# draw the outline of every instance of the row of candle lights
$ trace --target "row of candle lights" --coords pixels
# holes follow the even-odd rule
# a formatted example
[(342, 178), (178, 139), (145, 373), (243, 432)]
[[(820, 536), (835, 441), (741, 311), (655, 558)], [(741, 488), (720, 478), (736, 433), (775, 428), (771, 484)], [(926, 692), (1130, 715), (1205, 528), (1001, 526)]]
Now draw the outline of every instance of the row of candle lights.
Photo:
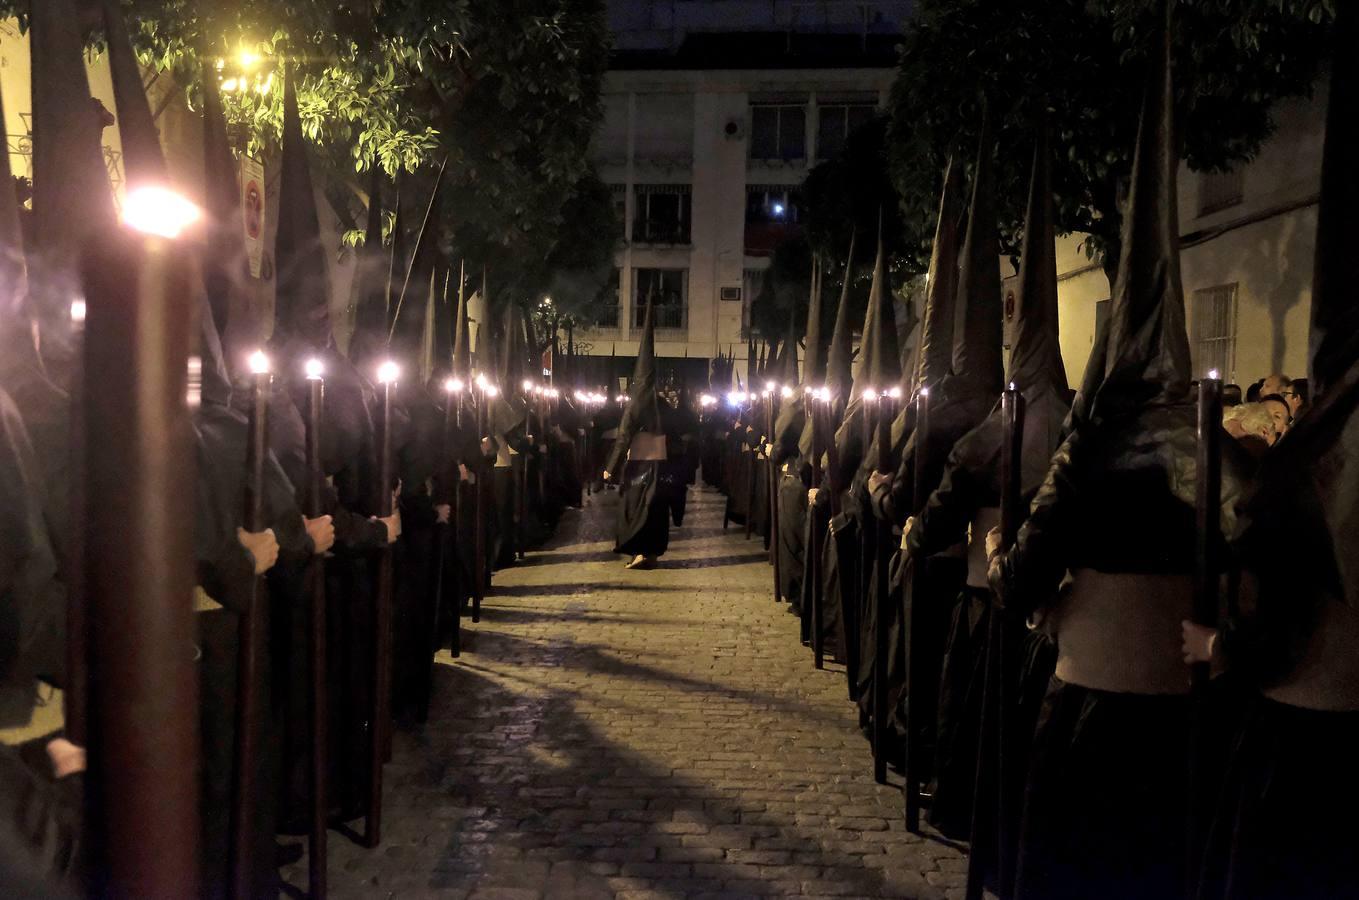
[[(726, 398), (728, 405), (737, 408), (759, 397), (768, 398), (777, 393), (785, 399), (791, 399), (796, 391), (789, 385), (780, 386), (774, 382), (768, 382), (764, 391), (757, 394), (752, 392), (734, 391), (727, 393)], [(898, 385), (886, 391), (880, 392), (873, 388), (865, 388), (861, 397), (867, 402), (876, 402), (880, 399), (899, 400), (903, 394), (902, 390)], [(814, 387), (809, 385), (804, 387), (804, 391), (811, 399), (828, 404), (831, 400), (831, 393), (828, 387)], [(706, 409), (718, 405), (719, 397), (705, 393), (700, 396), (700, 406)], [(921, 393), (928, 396), (928, 389), (924, 388)]]

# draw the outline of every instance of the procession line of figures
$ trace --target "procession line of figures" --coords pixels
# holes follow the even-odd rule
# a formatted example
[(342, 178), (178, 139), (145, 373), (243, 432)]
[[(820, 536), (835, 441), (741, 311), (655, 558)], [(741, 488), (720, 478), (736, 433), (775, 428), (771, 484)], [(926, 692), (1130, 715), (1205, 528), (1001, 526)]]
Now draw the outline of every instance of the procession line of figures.
[(1078, 392), (1069, 391), (1059, 350), (1049, 138), (1038, 128), (1008, 369), (1003, 363), (991, 131), (984, 122), (965, 209), (961, 168), (955, 161), (945, 175), (915, 370), (904, 374), (880, 245), (855, 369), (844, 293), (832, 336), (823, 343), (816, 269), (801, 373), (793, 339), (783, 359), (729, 392), (704, 397), (702, 478), (727, 493), (727, 519), (764, 538), (774, 570), (774, 594), (798, 614), (816, 669), (829, 657), (843, 664), (881, 783), (901, 770), (905, 827), (918, 832), (924, 819), (942, 836), (969, 844), (967, 897), (1036, 898), (1359, 898), (1356, 753), (1359, 749), (1359, 484), (1359, 308), (1353, 285), (1359, 179), (1350, 161), (1359, 150), (1356, 10), (1339, 13), (1325, 155), (1312, 316), (1311, 402), (1271, 448), (1243, 428), (1223, 429), (1222, 384), (1215, 373), (1193, 381), (1180, 282), (1173, 97), (1168, 28), (1154, 37), (1111, 307)]
[[(170, 201), (166, 164), (117, 0), (101, 0), (129, 188), (119, 222), (101, 158), (73, 0), (31, 4), (35, 172), (31, 213), (0, 195), (0, 705), (7, 725), (31, 714), (39, 682), (63, 689), (64, 729), (24, 747), (0, 747), (0, 888), (6, 895), (263, 896), (277, 892), (277, 834), (308, 835), (310, 893), (325, 895), (327, 835), (363, 819), (361, 842), (380, 843), (384, 771), (394, 727), (418, 725), (429, 712), (436, 652), (458, 653), (464, 612), (475, 622), (493, 574), (542, 539), (601, 471), (621, 486), (616, 550), (640, 566), (662, 554), (696, 472), (727, 493), (727, 518), (769, 541), (775, 594), (800, 615), (813, 666), (837, 659), (872, 745), (876, 778), (901, 769), (905, 825), (969, 842), (969, 896), (989, 888), (1003, 898), (1358, 897), (1359, 711), (1359, 480), (1359, 305), (1352, 296), (1359, 196), (1359, 40), (1353, 3), (1339, 7), (1318, 228), (1308, 408), (1264, 456), (1249, 456), (1222, 427), (1220, 381), (1192, 379), (1180, 281), (1170, 27), (1154, 35), (1110, 313), (1073, 399), (1058, 350), (1050, 139), (1037, 122), (1015, 323), (1004, 363), (991, 130), (984, 121), (965, 204), (963, 164), (946, 170), (916, 365), (903, 366), (880, 238), (856, 362), (845, 284), (831, 335), (823, 340), (817, 274), (800, 366), (793, 322), (781, 356), (723, 398), (660, 391), (651, 306), (625, 404), (534, 384), (530, 325), (514, 302), (472, 342), (464, 277), (438, 258), (440, 220), (428, 212), (409, 258), (385, 255), (377, 174), (355, 286), (356, 328), (342, 353), (328, 315), (334, 306), (293, 79), (286, 79), (276, 302), (272, 327), (248, 319), (238, 191), (214, 77), (204, 78), (206, 202), (196, 242), (184, 205)], [(708, 390), (733, 388), (731, 359), (719, 361)], [(231, 336), (268, 333), (267, 345), (248, 355)], [(437, 365), (414, 377), (431, 329)]]
[[(62, 690), (62, 729), (0, 752), (0, 892), (7, 896), (276, 896), (279, 864), (295, 850), (278, 836), (307, 835), (310, 895), (325, 896), (328, 836), (337, 829), (370, 847), (381, 842), (383, 779), (395, 728), (419, 727), (430, 711), (436, 653), (460, 654), (463, 617), (476, 621), (494, 573), (546, 539), (566, 508), (582, 504), (588, 474), (602, 470), (629, 409), (594, 392), (561, 395), (534, 365), (543, 350), (517, 302), (481, 324), (474, 355), (465, 274), (440, 259), (439, 178), (409, 257), (382, 247), (381, 175), (375, 172), (354, 292), (356, 327), (342, 352), (330, 319), (333, 300), (293, 74), (286, 78), (273, 322), (252, 321), (236, 174), (214, 70), (204, 71), (205, 204), (200, 211), (175, 194), (117, 0), (100, 0), (128, 181), (119, 216), (97, 147), (106, 112), (92, 107), (82, 53), (83, 21), (70, 0), (45, 0), (30, 11), (35, 116), (33, 210), (0, 194), (0, 726), (26, 724), (49, 684)], [(678, 523), (692, 472), (678, 396), (668, 415), (676, 463), (646, 462), (639, 443), (624, 476), (653, 494), (663, 484)], [(435, 366), (420, 373), (424, 333), (436, 333)], [(663, 552), (639, 536), (619, 539), (630, 554)], [(576, 367), (570, 353), (558, 357), (558, 384)], [(14, 182), (0, 154), (0, 185)], [(242, 336), (271, 337), (252, 348)]]

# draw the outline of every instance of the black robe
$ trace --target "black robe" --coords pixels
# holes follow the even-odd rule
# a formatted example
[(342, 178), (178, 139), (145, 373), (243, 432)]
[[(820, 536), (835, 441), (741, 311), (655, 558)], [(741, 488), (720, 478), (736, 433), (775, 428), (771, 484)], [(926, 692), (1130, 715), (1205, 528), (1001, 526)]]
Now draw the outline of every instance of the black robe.
[[(1029, 766), (1016, 881), (1017, 898), (1093, 897), (1132, 898), (1183, 896), (1185, 888), (1189, 812), (1187, 752), (1191, 714), (1189, 694), (1114, 693), (1054, 680), (1040, 715)], [(1194, 571), (1196, 415), (1193, 405), (1156, 405), (1078, 426), (1059, 449), (1014, 548), (1003, 558), (1001, 588), (1007, 609), (1024, 616), (1048, 603), (1067, 570), (1188, 576)], [(1223, 470), (1223, 528), (1230, 534), (1234, 524), (1234, 504), (1241, 493), (1240, 460), (1227, 445)], [(1153, 652), (1179, 655), (1168, 642)]]

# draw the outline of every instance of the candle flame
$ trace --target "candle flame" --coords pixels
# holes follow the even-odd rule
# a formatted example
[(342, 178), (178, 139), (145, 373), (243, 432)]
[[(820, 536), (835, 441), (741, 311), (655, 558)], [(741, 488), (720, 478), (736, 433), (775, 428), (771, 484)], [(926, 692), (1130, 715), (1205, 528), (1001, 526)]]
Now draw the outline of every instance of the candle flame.
[(257, 375), (269, 373), (271, 368), (269, 358), (260, 350), (256, 350), (248, 357), (247, 364), (250, 372)]
[(383, 384), (390, 384), (396, 382), (399, 375), (399, 368), (394, 361), (388, 360), (380, 364), (377, 373), (378, 381)]
[(135, 231), (169, 239), (177, 238), (189, 227), (199, 220), (202, 214), (200, 209), (181, 195), (167, 188), (161, 187), (145, 186), (134, 189), (127, 194), (123, 206), (123, 222)]
[(1220, 377), (1219, 371), (1217, 369), (1213, 369), (1208, 372), (1208, 378), (1212, 380), (1218, 380)]
[(888, 396), (893, 399), (899, 399), (902, 395), (902, 390), (898, 385), (888, 391)]
[(304, 368), (306, 378), (310, 380), (319, 380), (323, 373), (323, 364), (319, 359), (313, 358), (306, 361)]
[(863, 399), (868, 402), (873, 402), (878, 399), (878, 395), (875, 389), (871, 388), (866, 388), (863, 392)]

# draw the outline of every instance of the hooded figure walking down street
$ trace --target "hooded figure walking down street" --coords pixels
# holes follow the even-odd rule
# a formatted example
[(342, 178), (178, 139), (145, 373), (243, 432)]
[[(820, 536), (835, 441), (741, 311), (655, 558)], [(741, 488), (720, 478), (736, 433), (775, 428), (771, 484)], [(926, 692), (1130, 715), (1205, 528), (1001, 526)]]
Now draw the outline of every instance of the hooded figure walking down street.
[(654, 306), (648, 301), (642, 339), (618, 433), (604, 475), (606, 481), (616, 477), (621, 484), (615, 552), (630, 556), (629, 568), (646, 567), (654, 563), (668, 548), (669, 521), (674, 501), (672, 494), (676, 488), (673, 477), (666, 478), (668, 466), (666, 418), (656, 384)]
[(1215, 659), (1256, 692), (1229, 761), (1198, 894), (1202, 900), (1359, 897), (1359, 822), (1353, 813), (1359, 801), (1359, 653), (1359, 574), (1354, 565), (1359, 539), (1354, 512), (1358, 505), (1354, 467), (1359, 451), (1359, 313), (1353, 293), (1353, 252), (1359, 235), (1352, 209), (1359, 200), (1359, 178), (1353, 165), (1359, 142), (1354, 112), (1359, 99), (1359, 19), (1353, 4), (1339, 5), (1324, 157), (1313, 292), (1310, 382), (1316, 389), (1316, 403), (1262, 463), (1255, 491), (1243, 509), (1243, 525), (1234, 550), (1243, 568), (1243, 604), (1216, 630), (1185, 623), (1186, 654), (1197, 662)]
[[(1189, 834), (1190, 671), (1181, 654), (1181, 621), (1192, 616), (1195, 562), (1197, 415), (1190, 389), (1190, 358), (1180, 277), (1170, 34), (1168, 16), (1154, 38), (1122, 235), (1123, 249), (1107, 322), (1101, 330), (1072, 414), (1073, 430), (1059, 448), (1013, 548), (1000, 555), (998, 531), (988, 538), (991, 581), (1009, 616), (1043, 615), (1059, 646), (1056, 667), (1031, 752), (1014, 893), (1021, 899), (1184, 897)], [(1222, 524), (1228, 534), (1234, 525), (1233, 504), (1242, 484), (1235, 457), (1227, 456), (1222, 471)], [(1056, 588), (1068, 571), (1071, 585), (1055, 602)]]

